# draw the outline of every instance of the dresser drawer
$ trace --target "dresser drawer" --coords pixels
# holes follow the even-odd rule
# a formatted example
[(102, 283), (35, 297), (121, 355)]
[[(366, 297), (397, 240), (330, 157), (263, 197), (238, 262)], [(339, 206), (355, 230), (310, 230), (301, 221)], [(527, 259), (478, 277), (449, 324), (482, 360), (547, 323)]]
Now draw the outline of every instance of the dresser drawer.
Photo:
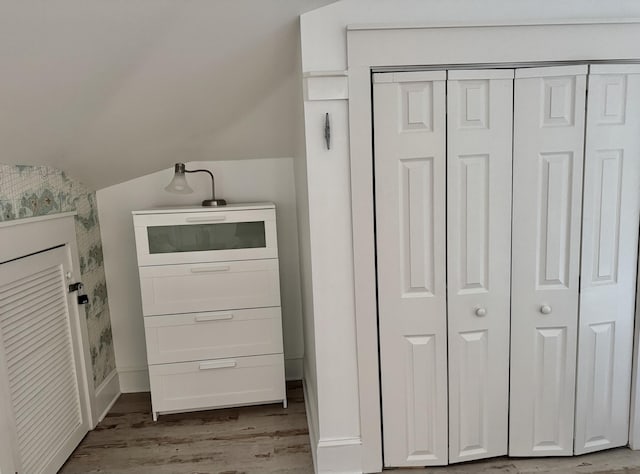
[(195, 409), (212, 408), (266, 402), (277, 402), (285, 399), (283, 360), (282, 354), (221, 359), (149, 366), (153, 410), (157, 413)]
[(177, 212), (145, 214), (134, 214), (134, 221), (136, 245), (139, 265), (144, 266), (149, 265), (172, 264), (257, 259), (277, 258), (277, 242), (275, 209), (234, 210), (226, 208), (210, 208), (199, 212)]
[(217, 263), (139, 267), (142, 295), (143, 312), (144, 316), (234, 309), (235, 308), (252, 308), (280, 306), (278, 259), (270, 259)]
[(254, 309), (155, 316), (144, 318), (148, 360), (149, 364), (155, 364), (227, 357), (234, 357), (282, 353), (281, 311), (280, 307)]

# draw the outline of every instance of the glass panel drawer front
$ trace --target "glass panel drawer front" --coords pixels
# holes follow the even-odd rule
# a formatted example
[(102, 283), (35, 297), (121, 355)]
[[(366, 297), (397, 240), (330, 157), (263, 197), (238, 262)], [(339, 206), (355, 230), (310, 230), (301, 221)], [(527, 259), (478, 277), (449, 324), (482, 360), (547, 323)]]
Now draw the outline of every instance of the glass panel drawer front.
[(251, 222), (208, 224), (161, 226), (147, 227), (149, 254), (184, 252), (195, 252), (215, 250), (259, 248), (266, 248), (265, 229), (265, 223), (263, 221)]
[(275, 215), (275, 211), (272, 209), (243, 211), (216, 211), (189, 213), (134, 215), (135, 233), (140, 265), (149, 265), (270, 258), (277, 258)]

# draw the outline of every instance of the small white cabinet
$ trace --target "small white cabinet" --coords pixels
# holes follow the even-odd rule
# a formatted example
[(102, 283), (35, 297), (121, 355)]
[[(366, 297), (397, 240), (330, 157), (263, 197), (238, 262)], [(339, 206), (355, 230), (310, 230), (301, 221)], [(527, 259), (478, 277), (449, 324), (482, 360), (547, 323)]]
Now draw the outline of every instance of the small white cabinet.
[(201, 207), (151, 209), (133, 212), (154, 420), (160, 414), (165, 413), (282, 401), (286, 408), (286, 403), (275, 207), (272, 203), (256, 203), (206, 209)]

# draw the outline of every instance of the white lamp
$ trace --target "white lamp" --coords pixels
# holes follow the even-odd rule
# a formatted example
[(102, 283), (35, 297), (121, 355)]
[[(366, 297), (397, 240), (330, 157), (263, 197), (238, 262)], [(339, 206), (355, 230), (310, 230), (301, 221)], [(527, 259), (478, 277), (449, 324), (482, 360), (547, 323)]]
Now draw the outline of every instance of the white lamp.
[(185, 173), (191, 173), (204, 172), (210, 175), (212, 184), (212, 199), (202, 201), (202, 206), (222, 206), (226, 205), (226, 201), (223, 199), (215, 199), (215, 183), (213, 174), (208, 170), (204, 169), (190, 170), (186, 170), (184, 163), (176, 163), (175, 168), (174, 175), (169, 185), (165, 187), (166, 191), (179, 194), (190, 194), (194, 192), (187, 182)]

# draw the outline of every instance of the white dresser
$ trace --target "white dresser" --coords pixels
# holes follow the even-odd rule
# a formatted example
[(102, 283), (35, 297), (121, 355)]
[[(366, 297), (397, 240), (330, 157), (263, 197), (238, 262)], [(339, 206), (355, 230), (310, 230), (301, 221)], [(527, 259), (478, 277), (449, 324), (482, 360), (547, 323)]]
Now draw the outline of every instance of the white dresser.
[(158, 414), (263, 403), (286, 402), (275, 209), (272, 203), (233, 204), (216, 208), (190, 207), (152, 209), (133, 212), (154, 421)]

